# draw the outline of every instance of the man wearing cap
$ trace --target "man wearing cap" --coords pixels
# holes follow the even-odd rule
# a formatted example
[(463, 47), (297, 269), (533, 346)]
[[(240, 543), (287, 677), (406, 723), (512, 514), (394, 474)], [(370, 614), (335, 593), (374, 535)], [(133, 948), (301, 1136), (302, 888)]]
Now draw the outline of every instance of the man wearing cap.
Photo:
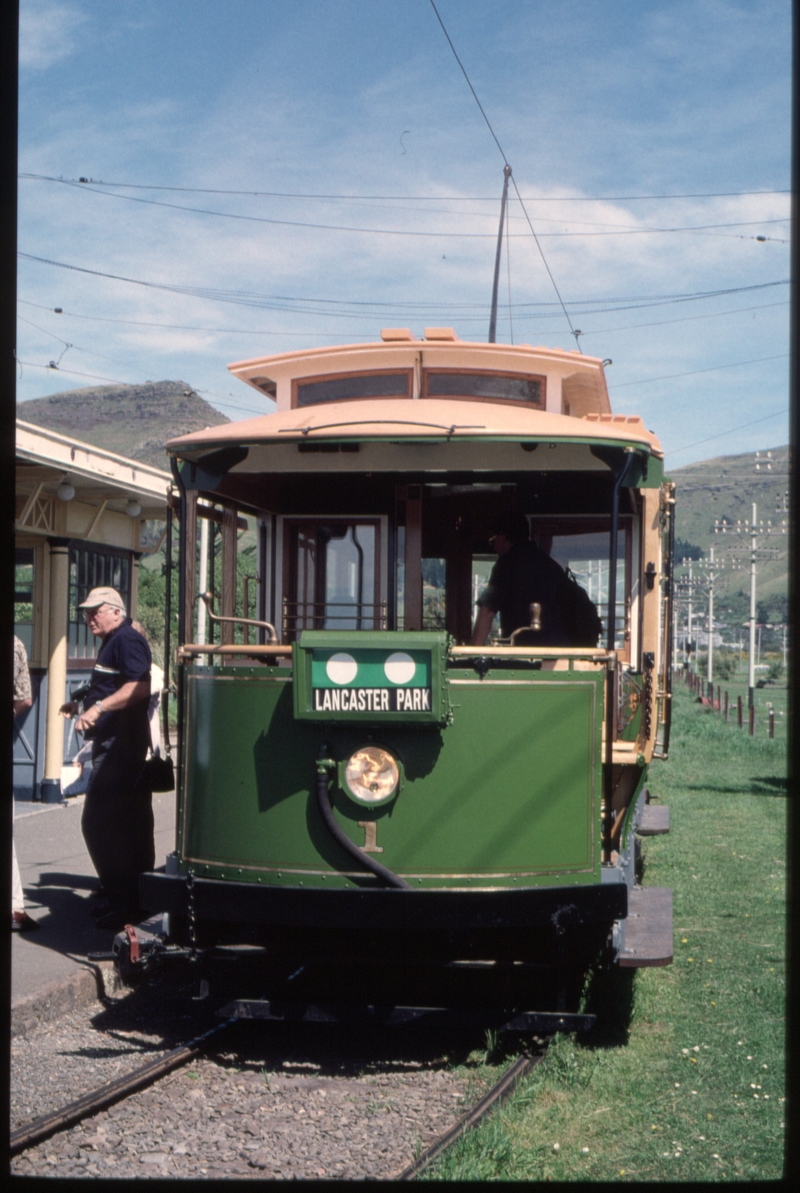
[(529, 540), (529, 525), (523, 514), (508, 514), (496, 519), (489, 541), (498, 556), (487, 585), (478, 599), (478, 610), (472, 634), (472, 645), (484, 645), (496, 612), (500, 614), (501, 637), (509, 638), (516, 629), (531, 625), (531, 603), (540, 605), (541, 629), (537, 641), (541, 646), (565, 646), (570, 642), (559, 610), (566, 576), (559, 564)]
[(75, 728), (92, 742), (92, 769), (85, 797), (81, 825), (87, 848), (109, 902), (109, 910), (97, 918), (98, 927), (117, 930), (138, 915), (138, 881), (140, 874), (153, 868), (155, 861), (152, 804), (152, 793), (139, 782), (149, 745), (148, 705), (150, 693), (151, 651), (145, 638), (133, 628), (120, 594), (114, 588), (103, 587), (92, 589), (80, 605), (91, 632), (102, 640), (81, 713), (75, 700), (62, 705), (61, 712), (69, 718), (79, 713)]

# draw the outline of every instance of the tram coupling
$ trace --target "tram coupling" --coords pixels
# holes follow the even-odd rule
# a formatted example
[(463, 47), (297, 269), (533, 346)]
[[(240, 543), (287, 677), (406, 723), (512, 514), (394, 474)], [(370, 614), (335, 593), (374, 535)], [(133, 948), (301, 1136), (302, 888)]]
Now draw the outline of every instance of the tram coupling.
[(134, 986), (157, 965), (165, 961), (191, 957), (191, 949), (169, 944), (169, 913), (158, 913), (138, 925), (128, 924), (115, 936), (110, 951), (89, 953), (87, 958), (90, 962), (113, 961), (120, 982), (126, 986)]

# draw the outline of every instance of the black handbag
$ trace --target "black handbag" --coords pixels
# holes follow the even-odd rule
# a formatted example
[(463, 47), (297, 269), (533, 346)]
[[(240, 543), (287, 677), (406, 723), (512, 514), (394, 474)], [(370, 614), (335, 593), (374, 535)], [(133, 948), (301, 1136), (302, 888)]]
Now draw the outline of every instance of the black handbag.
[(162, 757), (157, 746), (151, 756), (145, 763), (137, 783), (138, 787), (150, 790), (152, 792), (172, 792), (175, 787), (175, 781), (173, 761), (171, 756)]
[(145, 762), (136, 784), (137, 789), (149, 790), (154, 793), (170, 792), (175, 789), (175, 778), (173, 761), (170, 754), (169, 741), (169, 729), (163, 692), (160, 703), (163, 713), (166, 747), (167, 752), (165, 757), (161, 756), (159, 746), (153, 748), (151, 739), (151, 756)]

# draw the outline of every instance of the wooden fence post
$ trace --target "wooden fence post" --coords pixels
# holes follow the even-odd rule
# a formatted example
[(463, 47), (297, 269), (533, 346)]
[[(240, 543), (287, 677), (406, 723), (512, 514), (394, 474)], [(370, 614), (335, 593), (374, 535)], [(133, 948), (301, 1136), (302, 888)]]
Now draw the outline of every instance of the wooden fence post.
[(724, 697), (724, 719), (727, 724), (729, 717), (729, 694), (726, 689)]
[(775, 719), (774, 708), (772, 704), (769, 704), (769, 738), (774, 740), (774, 729)]
[(751, 705), (749, 708), (749, 734), (751, 737), (754, 736), (755, 724), (755, 706)]
[(743, 726), (743, 712), (742, 699), (740, 694), (737, 698), (737, 711), (738, 727), (741, 729)]

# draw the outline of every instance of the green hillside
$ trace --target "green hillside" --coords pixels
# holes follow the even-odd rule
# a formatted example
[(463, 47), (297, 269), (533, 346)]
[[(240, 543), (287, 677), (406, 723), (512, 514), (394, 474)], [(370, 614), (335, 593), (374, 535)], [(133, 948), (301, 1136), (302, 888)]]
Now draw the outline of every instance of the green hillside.
[[(784, 498), (788, 490), (789, 446), (783, 446), (764, 452), (717, 457), (668, 472), (676, 484), (676, 556), (679, 564), (683, 555), (694, 555), (693, 546), (701, 549), (704, 557), (714, 547), (716, 560), (723, 564), (716, 586), (720, 609), (728, 608), (730, 623), (747, 617), (749, 609), (749, 534), (742, 539), (731, 531), (738, 519), (749, 524), (752, 504), (756, 502), (758, 522), (772, 523), (773, 535), (759, 537), (758, 546), (776, 550), (775, 557), (758, 563), (757, 595), (760, 607), (759, 620), (777, 622), (786, 620), (788, 595), (788, 533), (779, 533), (783, 520), (789, 517), (784, 510)], [(729, 528), (725, 534), (714, 533), (715, 523), (725, 522)]]
[(168, 438), (231, 421), (203, 399), (187, 384), (181, 381), (162, 381), (133, 385), (109, 385), (72, 390), (21, 403), (17, 408), (18, 418), (167, 471), (168, 465), (163, 445)]

